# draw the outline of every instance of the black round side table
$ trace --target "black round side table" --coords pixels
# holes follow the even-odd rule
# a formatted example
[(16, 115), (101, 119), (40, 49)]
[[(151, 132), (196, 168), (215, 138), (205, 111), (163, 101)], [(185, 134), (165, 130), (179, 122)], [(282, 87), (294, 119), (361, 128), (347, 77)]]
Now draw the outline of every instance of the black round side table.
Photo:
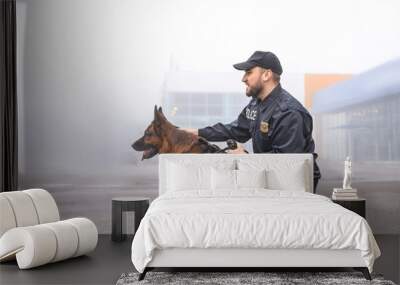
[(122, 234), (122, 218), (123, 212), (130, 211), (134, 211), (135, 217), (135, 233), (139, 226), (141, 220), (144, 216), (149, 206), (150, 198), (146, 197), (137, 197), (131, 196), (133, 197), (118, 197), (112, 198), (112, 241), (122, 241), (126, 239), (126, 234)]

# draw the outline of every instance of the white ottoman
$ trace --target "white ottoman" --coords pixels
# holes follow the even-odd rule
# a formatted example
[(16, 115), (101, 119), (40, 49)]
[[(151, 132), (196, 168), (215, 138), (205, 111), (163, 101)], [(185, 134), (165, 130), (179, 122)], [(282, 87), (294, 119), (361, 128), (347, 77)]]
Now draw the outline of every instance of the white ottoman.
[(0, 261), (4, 261), (16, 258), (20, 269), (27, 269), (45, 264), (83, 255), (95, 249), (98, 239), (98, 233), (95, 224), (87, 218), (75, 218), (58, 222), (59, 216), (58, 209), (54, 200), (48, 192), (42, 189), (33, 189), (31, 190), (0, 193), (0, 213), (1, 217), (0, 230)]

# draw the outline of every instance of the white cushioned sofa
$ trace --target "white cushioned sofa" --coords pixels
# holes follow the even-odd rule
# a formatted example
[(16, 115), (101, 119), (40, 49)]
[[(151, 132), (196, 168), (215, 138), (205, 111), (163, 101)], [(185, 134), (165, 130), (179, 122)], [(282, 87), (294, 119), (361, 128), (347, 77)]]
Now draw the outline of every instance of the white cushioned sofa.
[(98, 233), (95, 224), (87, 218), (76, 218), (60, 221), (59, 210), (51, 194), (45, 190), (41, 189), (28, 189), (30, 190), (6, 192), (0, 193), (0, 262), (16, 259), (20, 269), (26, 269), (83, 255), (95, 249), (98, 239)]

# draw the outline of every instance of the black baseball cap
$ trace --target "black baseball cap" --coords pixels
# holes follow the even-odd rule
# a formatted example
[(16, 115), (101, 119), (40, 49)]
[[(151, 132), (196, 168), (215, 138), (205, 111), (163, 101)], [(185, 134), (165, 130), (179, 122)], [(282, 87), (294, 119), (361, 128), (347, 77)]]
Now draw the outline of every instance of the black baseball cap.
[(275, 73), (279, 75), (281, 75), (283, 71), (280, 62), (278, 58), (274, 53), (270, 52), (259, 51), (255, 51), (250, 57), (247, 61), (240, 63), (235, 64), (232, 66), (236, 69), (240, 70), (244, 70), (246, 71), (256, 66), (263, 67), (261, 68), (269, 69)]

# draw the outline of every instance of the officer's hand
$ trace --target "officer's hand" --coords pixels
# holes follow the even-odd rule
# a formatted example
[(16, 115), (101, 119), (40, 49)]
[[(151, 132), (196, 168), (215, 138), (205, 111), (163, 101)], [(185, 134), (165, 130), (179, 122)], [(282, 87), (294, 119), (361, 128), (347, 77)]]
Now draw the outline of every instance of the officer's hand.
[(239, 144), (237, 144), (237, 148), (233, 150), (228, 150), (227, 153), (230, 154), (245, 154), (247, 153), (244, 148), (243, 145)]
[(181, 130), (191, 133), (195, 135), (198, 135), (198, 129), (188, 128), (178, 128)]

